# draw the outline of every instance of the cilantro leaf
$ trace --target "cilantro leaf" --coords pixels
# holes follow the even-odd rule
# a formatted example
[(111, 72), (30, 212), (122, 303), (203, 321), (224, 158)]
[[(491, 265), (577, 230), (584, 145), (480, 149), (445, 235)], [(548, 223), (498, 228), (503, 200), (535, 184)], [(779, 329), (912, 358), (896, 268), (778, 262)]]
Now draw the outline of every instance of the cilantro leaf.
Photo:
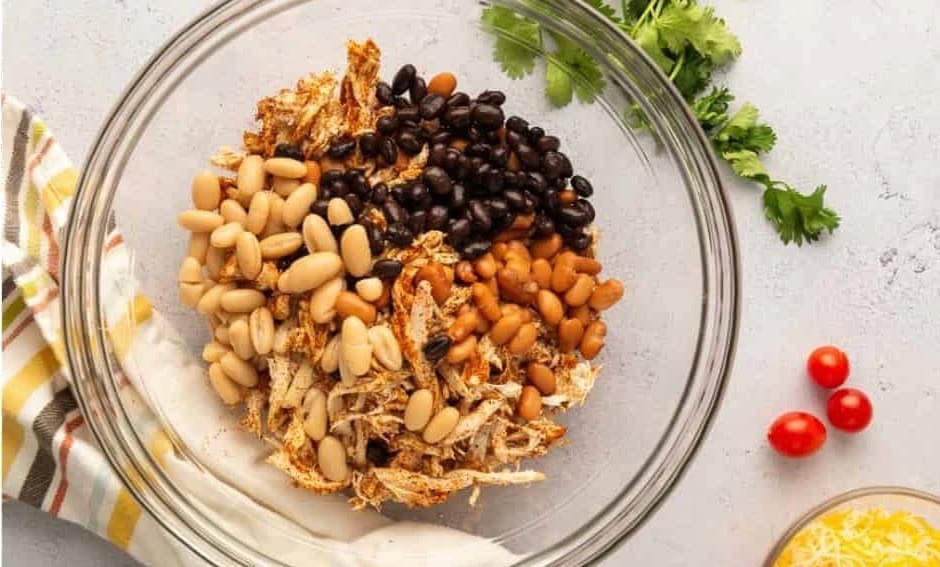
[(636, 42), (664, 72), (669, 73), (673, 68), (674, 62), (663, 50), (660, 44), (659, 32), (653, 24), (647, 23), (638, 27), (633, 37)]
[(758, 153), (767, 152), (771, 150), (776, 140), (776, 136), (770, 125), (758, 123), (758, 110), (751, 103), (745, 103), (725, 125), (713, 136), (713, 140), (719, 152), (723, 153), (727, 151), (742, 150), (748, 150)]
[(737, 150), (735, 151), (727, 151), (721, 153), (721, 157), (728, 162), (734, 173), (744, 178), (765, 184), (771, 183), (767, 172), (756, 153), (750, 150)]
[[(551, 35), (557, 45), (557, 49), (549, 60), (549, 65), (546, 70), (547, 93), (551, 102), (557, 106), (563, 106), (572, 100), (569, 91), (573, 89), (580, 101), (587, 103), (593, 102), (605, 85), (603, 74), (597, 62), (589, 55), (569, 40), (555, 34)], [(566, 80), (561, 78), (561, 74), (567, 74)]]
[(668, 4), (654, 20), (654, 24), (659, 31), (661, 40), (666, 48), (676, 53), (682, 52), (690, 44), (694, 49), (717, 65), (725, 64), (736, 58), (742, 52), (738, 38), (727, 29), (723, 20), (715, 17), (712, 8), (699, 6), (688, 0)]
[(713, 63), (693, 49), (689, 48), (683, 53), (684, 57), (681, 60), (681, 65), (677, 62), (678, 70), (674, 69), (671, 74), (673, 82), (686, 99), (690, 100), (705, 89), (709, 84), (714, 67)]
[(765, 216), (774, 226), (780, 235), (781, 240), (786, 244), (792, 241), (801, 246), (804, 241), (811, 242), (818, 240), (822, 233), (827, 230), (831, 234), (840, 224), (840, 217), (831, 209), (824, 206), (825, 185), (819, 185), (811, 195), (804, 195), (782, 182), (775, 182), (773, 186), (768, 187), (764, 193), (763, 200)]
[(587, 4), (594, 8), (606, 17), (616, 23), (620, 23), (621, 21), (617, 14), (616, 9), (606, 4), (605, 0), (584, 0)]
[(485, 25), (496, 33), (497, 38), (493, 51), (493, 57), (500, 65), (502, 69), (510, 78), (519, 79), (533, 72), (538, 52), (542, 44), (541, 31), (539, 24), (520, 15), (510, 9), (499, 6), (494, 6), (483, 10), (482, 20)]
[(570, 75), (553, 59), (549, 59), (546, 68), (546, 84), (545, 91), (549, 100), (554, 106), (559, 107), (565, 106), (571, 102), (573, 95), (573, 88)]
[(720, 89), (713, 87), (710, 93), (695, 100), (692, 104), (692, 109), (704, 130), (708, 131), (725, 123), (728, 119), (727, 111), (730, 103), (734, 100), (734, 96), (730, 94), (727, 88)]

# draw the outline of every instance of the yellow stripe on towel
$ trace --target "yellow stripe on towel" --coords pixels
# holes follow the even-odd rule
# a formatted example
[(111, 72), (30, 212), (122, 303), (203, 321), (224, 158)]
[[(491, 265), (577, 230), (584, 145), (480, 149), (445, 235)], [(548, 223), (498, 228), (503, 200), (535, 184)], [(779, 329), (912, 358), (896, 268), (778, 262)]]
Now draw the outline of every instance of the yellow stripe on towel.
[(153, 311), (152, 307), (148, 300), (142, 295), (137, 295), (129, 307), (127, 315), (119, 320), (111, 326), (109, 333), (111, 337), (114, 350), (119, 359), (124, 359), (129, 350), (134, 337), (135, 330), (138, 325), (148, 320), (152, 317)]
[(127, 489), (122, 487), (116, 497), (107, 528), (108, 539), (115, 545), (124, 550), (128, 548), (138, 521), (141, 515), (141, 508)]

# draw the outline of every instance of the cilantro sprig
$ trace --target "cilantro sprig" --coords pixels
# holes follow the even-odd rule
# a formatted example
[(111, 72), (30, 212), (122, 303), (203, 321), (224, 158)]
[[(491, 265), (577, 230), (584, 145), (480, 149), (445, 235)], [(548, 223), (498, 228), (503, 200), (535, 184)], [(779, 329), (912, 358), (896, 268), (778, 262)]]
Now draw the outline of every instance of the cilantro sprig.
[[(735, 98), (726, 87), (711, 86), (714, 72), (732, 63), (743, 52), (739, 40), (715, 14), (712, 7), (699, 5), (696, 0), (621, 0), (619, 12), (604, 0), (585, 1), (631, 37), (666, 74), (689, 104), (716, 151), (736, 175), (762, 185), (764, 214), (785, 244), (817, 241), (827, 230), (831, 234), (840, 224), (840, 216), (824, 203), (825, 185), (820, 185), (809, 195), (801, 193), (785, 182), (772, 178), (760, 159), (776, 144), (776, 135), (771, 126), (760, 121), (757, 107), (746, 102), (732, 113), (731, 108)], [(503, 7), (495, 6), (483, 10), (483, 23), (497, 35), (492, 55), (508, 76), (517, 80), (534, 72), (539, 51), (546, 54), (545, 93), (551, 104), (560, 107), (567, 105), (576, 97), (583, 103), (591, 103), (606, 85), (600, 67), (591, 56), (561, 36), (542, 30), (540, 24)], [(632, 123), (641, 127), (646, 123), (635, 106), (626, 112)]]

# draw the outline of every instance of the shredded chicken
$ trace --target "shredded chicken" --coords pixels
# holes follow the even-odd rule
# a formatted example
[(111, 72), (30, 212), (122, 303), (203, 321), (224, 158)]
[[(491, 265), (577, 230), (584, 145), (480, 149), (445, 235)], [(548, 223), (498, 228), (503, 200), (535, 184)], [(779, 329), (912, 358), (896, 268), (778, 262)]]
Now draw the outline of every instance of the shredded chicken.
[[(379, 321), (389, 326), (402, 352), (403, 368), (392, 372), (374, 360), (368, 372), (349, 383), (324, 371), (321, 365), (330, 338), (338, 332), (338, 322), (317, 323), (310, 312), (310, 293), (294, 298), (275, 290), (280, 272), (275, 262), (265, 261), (255, 287), (269, 293), (268, 305), (277, 324), (272, 353), (254, 359), (263, 376), (257, 387), (246, 390), (244, 428), (271, 443), (275, 450), (266, 461), (286, 473), (297, 486), (321, 494), (350, 491), (353, 508), (378, 507), (389, 501), (420, 507), (440, 504), (462, 489), (471, 488), (470, 504), (476, 504), (481, 486), (523, 484), (544, 480), (542, 472), (520, 469), (522, 460), (543, 455), (563, 440), (566, 428), (554, 422), (554, 414), (584, 402), (600, 369), (556, 350), (553, 339), (540, 341), (521, 358), (483, 336), (471, 356), (462, 364), (430, 363), (422, 352), (430, 337), (447, 329), (471, 299), (470, 287), (456, 286), (440, 307), (434, 300), (429, 282), (416, 282), (416, 273), (431, 261), (452, 269), (461, 258), (439, 231), (424, 232), (407, 248), (387, 250), (385, 257), (400, 260), (404, 268), (391, 287), (391, 303), (378, 314)], [(334, 137), (374, 130), (376, 120), (393, 110), (379, 105), (375, 95), (381, 53), (373, 41), (348, 42), (347, 71), (340, 81), (330, 71), (301, 78), (293, 89), (285, 89), (257, 103), (258, 130), (243, 134), (245, 151), (270, 157), (279, 143), (299, 145), (307, 159), (320, 159)], [(326, 395), (328, 432), (343, 443), (351, 473), (344, 482), (329, 481), (318, 468), (316, 446), (305, 430), (307, 393), (316, 388)], [(434, 412), (446, 406), (457, 408), (461, 415), (454, 429), (439, 443), (429, 443), (405, 428), (403, 415), (411, 393), (420, 387), (432, 391)], [(527, 361), (543, 362), (556, 370), (557, 391), (544, 399), (543, 415), (526, 423), (515, 415), (525, 378), (522, 368)], [(355, 151), (344, 159), (346, 167), (360, 167), (373, 183), (382, 181), (394, 186), (419, 177), (428, 160), (427, 146), (418, 154), (393, 164), (380, 163)], [(235, 171), (244, 154), (224, 147), (213, 159), (213, 163)], [(234, 258), (222, 267), (220, 281), (233, 281), (240, 276)], [(378, 227), (387, 226), (381, 210), (371, 207), (364, 212)], [(536, 320), (540, 336), (548, 337), (550, 332)], [(233, 179), (226, 188), (235, 191)]]

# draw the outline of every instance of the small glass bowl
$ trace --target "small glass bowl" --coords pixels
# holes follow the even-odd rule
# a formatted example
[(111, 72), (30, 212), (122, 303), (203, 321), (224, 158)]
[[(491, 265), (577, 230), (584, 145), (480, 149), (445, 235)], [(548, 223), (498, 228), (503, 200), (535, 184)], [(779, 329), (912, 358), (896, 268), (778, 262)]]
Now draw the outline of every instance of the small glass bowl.
[(852, 490), (836, 496), (813, 508), (796, 521), (783, 535), (772, 549), (764, 563), (764, 567), (772, 567), (780, 557), (791, 540), (802, 530), (816, 520), (831, 512), (846, 509), (856, 509), (879, 508), (889, 511), (906, 511), (922, 517), (934, 527), (940, 527), (940, 497), (924, 492), (908, 488), (891, 486), (876, 486)]
[[(730, 213), (708, 140), (668, 79), (625, 34), (583, 2), (567, 0), (506, 0), (497, 2), (536, 20), (543, 29), (580, 47), (597, 60), (606, 85), (595, 103), (553, 108), (546, 100), (543, 58), (533, 74), (515, 81), (507, 78), (493, 60), (493, 35), (479, 26), (483, 4), (474, 0), (233, 0), (215, 5), (169, 40), (128, 87), (92, 146), (74, 202), (65, 240), (62, 276), (65, 341), (79, 405), (103, 450), (141, 505), (182, 544), (214, 564), (297, 564), (276, 554), (288, 547), (307, 564), (318, 563), (310, 557), (330, 557), (330, 564), (400, 564), (395, 560), (312, 529), (279, 538), (278, 525), (306, 519), (314, 509), (321, 525), (348, 520), (382, 522), (407, 530), (410, 522), (459, 530), (486, 544), (512, 551), (516, 565), (585, 564), (603, 556), (639, 526), (669, 493), (701, 443), (718, 406), (731, 365), (737, 332), (739, 294), (737, 246)], [(218, 435), (239, 436), (237, 416), (218, 401), (206, 382), (199, 352), (208, 335), (200, 317), (178, 304), (176, 272), (188, 238), (176, 225), (176, 214), (190, 206), (190, 178), (221, 145), (238, 145), (259, 100), (309, 72), (345, 66), (345, 41), (373, 37), (383, 51), (381, 76), (388, 80), (402, 63), (414, 63), (423, 73), (453, 71), (469, 93), (498, 88), (507, 92), (506, 113), (520, 115), (560, 137), (578, 172), (593, 180), (604, 276), (622, 279), (629, 290), (624, 302), (604, 314), (610, 330), (599, 362), (605, 367), (586, 405), (565, 415), (569, 444), (524, 465), (545, 472), (549, 480), (530, 486), (485, 489), (475, 509), (460, 494), (441, 506), (417, 511), (390, 505), (379, 512), (352, 512), (341, 496), (321, 497), (298, 489), (275, 495), (254, 490), (239, 473), (240, 455), (208, 455)], [(191, 352), (197, 375), (184, 377), (148, 360), (126, 360), (127, 346), (107, 331), (120, 326), (114, 295), (145, 296), (168, 341)], [(431, 537), (408, 550), (410, 564), (430, 565), (483, 562), (479, 545), (460, 550), (445, 538)], [(259, 471), (254, 488), (290, 490), (286, 476), (270, 467)], [(128, 249), (123, 261), (105, 253), (115, 241), (114, 221)], [(179, 396), (167, 396), (148, 385), (180, 384)], [(638, 111), (647, 119), (641, 129), (632, 128), (625, 117)], [(196, 416), (214, 427), (208, 432), (193, 431)], [(225, 497), (207, 499), (216, 487), (225, 486)], [(254, 438), (258, 464), (266, 447)], [(146, 402), (135, 401), (127, 392), (134, 389)], [(294, 517), (282, 510), (292, 504)]]

